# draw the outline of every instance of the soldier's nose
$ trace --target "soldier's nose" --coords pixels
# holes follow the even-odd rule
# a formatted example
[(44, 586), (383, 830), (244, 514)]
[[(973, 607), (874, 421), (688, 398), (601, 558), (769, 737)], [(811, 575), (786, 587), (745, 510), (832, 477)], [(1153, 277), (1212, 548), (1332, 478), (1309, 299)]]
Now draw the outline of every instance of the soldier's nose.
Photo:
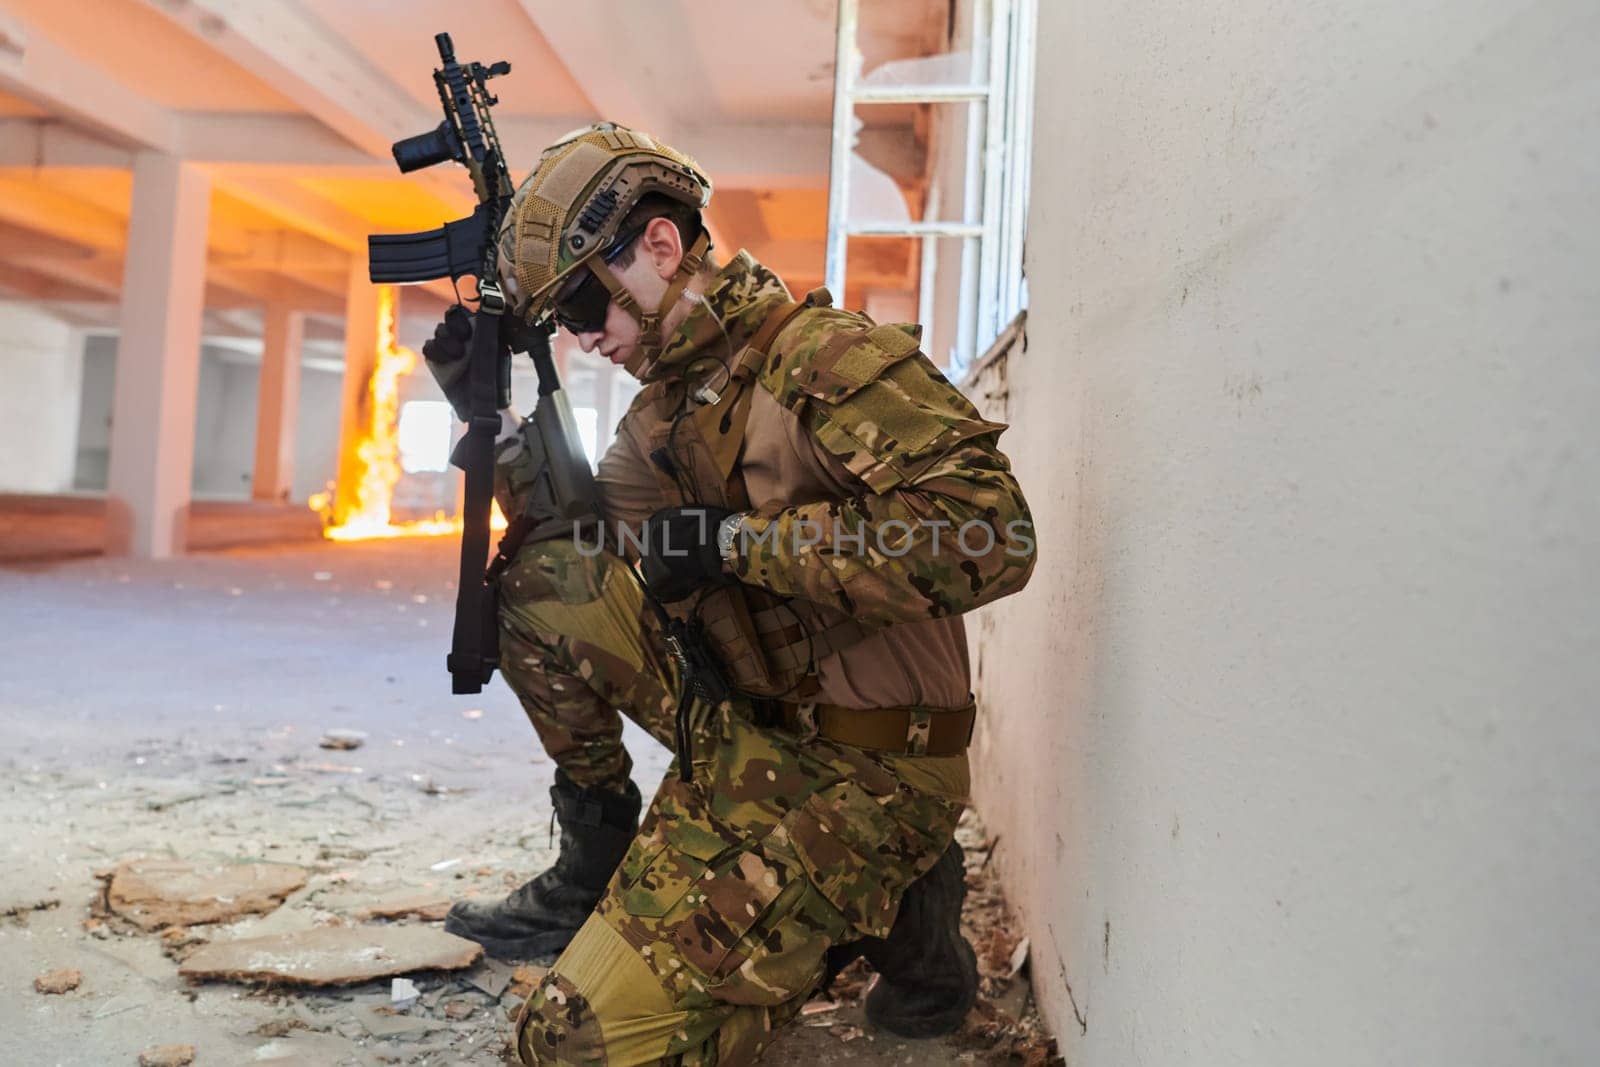
[(586, 331), (581, 333), (577, 334), (577, 340), (582, 351), (586, 353), (593, 352), (600, 339), (603, 335), (603, 331)]

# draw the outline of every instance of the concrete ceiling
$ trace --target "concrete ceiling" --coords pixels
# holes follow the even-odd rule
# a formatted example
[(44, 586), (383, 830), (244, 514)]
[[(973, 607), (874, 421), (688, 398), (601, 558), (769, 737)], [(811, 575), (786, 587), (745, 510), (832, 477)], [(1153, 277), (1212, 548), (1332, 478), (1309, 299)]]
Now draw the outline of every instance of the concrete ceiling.
[[(147, 150), (175, 153), (205, 165), (213, 180), (207, 307), (225, 318), (276, 300), (332, 317), (341, 314), (349, 265), (364, 254), (367, 233), (429, 228), (471, 210), (470, 185), (457, 167), (401, 177), (388, 156), (389, 143), (437, 124), (432, 33), (448, 29), (462, 59), (511, 60), (514, 72), (497, 83), (499, 130), (518, 177), (551, 138), (602, 116), (648, 129), (699, 158), (719, 186), (709, 218), (723, 248), (748, 247), (802, 289), (821, 283), (833, 61), (834, 0), (585, 0), (28, 0), (0, 0), (0, 294), (49, 303), (66, 316), (95, 325), (114, 324), (130, 201), (132, 154)], [(867, 67), (936, 52), (945, 32), (949, 0), (871, 0), (864, 13), (861, 41)], [(861, 152), (894, 177), (913, 204), (919, 199), (926, 150), (914, 116), (896, 108), (869, 118)], [(911, 257), (897, 253), (852, 262), (852, 286), (910, 286)], [(435, 284), (414, 308), (445, 299), (449, 286)]]

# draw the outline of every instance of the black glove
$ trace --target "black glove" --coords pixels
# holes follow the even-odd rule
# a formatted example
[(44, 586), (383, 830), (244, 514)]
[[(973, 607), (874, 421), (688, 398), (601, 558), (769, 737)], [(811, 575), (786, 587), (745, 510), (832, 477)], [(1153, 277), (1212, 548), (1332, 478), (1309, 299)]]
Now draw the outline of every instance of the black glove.
[(438, 383), (458, 418), (464, 421), (470, 420), (469, 347), (472, 334), (471, 315), (464, 306), (456, 304), (447, 309), (443, 319), (436, 327), (433, 337), (423, 344), (422, 352), (430, 372)]
[[(465, 422), (470, 419), (469, 351), (472, 334), (472, 313), (461, 304), (451, 305), (432, 336), (421, 348), (429, 370), (438, 383), (458, 418)], [(510, 352), (534, 352), (537, 348), (548, 354), (550, 333), (548, 326), (528, 326), (513, 314), (499, 315), (500, 345), (497, 361), (497, 408), (509, 408), (511, 401), (510, 372)]]
[(723, 560), (717, 546), (718, 525), (733, 512), (719, 507), (696, 505), (662, 509), (648, 518), (642, 528), (641, 570), (646, 587), (659, 600), (669, 603), (684, 599), (702, 587), (723, 584), (730, 579), (723, 572)]

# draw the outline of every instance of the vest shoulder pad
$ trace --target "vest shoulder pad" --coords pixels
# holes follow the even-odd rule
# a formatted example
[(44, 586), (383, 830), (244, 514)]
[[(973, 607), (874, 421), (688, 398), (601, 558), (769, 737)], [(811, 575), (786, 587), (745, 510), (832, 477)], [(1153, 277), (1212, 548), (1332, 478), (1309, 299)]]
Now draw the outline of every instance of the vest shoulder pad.
[(872, 490), (882, 492), (898, 483), (910, 481), (965, 439), (1002, 432), (1004, 425), (985, 421), (963, 394), (919, 350), (920, 327), (907, 324), (875, 324), (864, 316), (830, 309), (813, 309), (801, 314), (781, 332), (764, 367), (762, 383), (786, 407), (800, 416), (820, 445), (834, 455)]
[(817, 307), (802, 311), (775, 337), (761, 376), (762, 383), (786, 408), (795, 409), (810, 400), (836, 404), (884, 374), (892, 366), (918, 353), (921, 326), (909, 324), (875, 324), (864, 315), (829, 307)]

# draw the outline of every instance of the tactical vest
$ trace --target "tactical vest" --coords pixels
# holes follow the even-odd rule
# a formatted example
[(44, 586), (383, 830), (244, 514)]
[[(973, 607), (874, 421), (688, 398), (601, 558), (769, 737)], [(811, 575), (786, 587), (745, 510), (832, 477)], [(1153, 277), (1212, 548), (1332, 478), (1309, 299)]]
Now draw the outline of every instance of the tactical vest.
[[(768, 358), (767, 350), (784, 326), (805, 308), (830, 306), (828, 291), (818, 288), (800, 302), (785, 302), (774, 309), (744, 348), (734, 355), (726, 383), (719, 391), (707, 389), (721, 377), (696, 388), (685, 377), (663, 384), (662, 410), (675, 413), (652, 430), (646, 444), (660, 488), (670, 505), (707, 505), (748, 512), (752, 506), (741, 467), (758, 374)], [(812, 602), (783, 597), (754, 586), (731, 582), (666, 607), (675, 618), (697, 620), (729, 683), (748, 695), (794, 702), (810, 701), (818, 690), (817, 663), (868, 634), (869, 628), (842, 612)], [(692, 388), (704, 403), (692, 409), (686, 404)]]

